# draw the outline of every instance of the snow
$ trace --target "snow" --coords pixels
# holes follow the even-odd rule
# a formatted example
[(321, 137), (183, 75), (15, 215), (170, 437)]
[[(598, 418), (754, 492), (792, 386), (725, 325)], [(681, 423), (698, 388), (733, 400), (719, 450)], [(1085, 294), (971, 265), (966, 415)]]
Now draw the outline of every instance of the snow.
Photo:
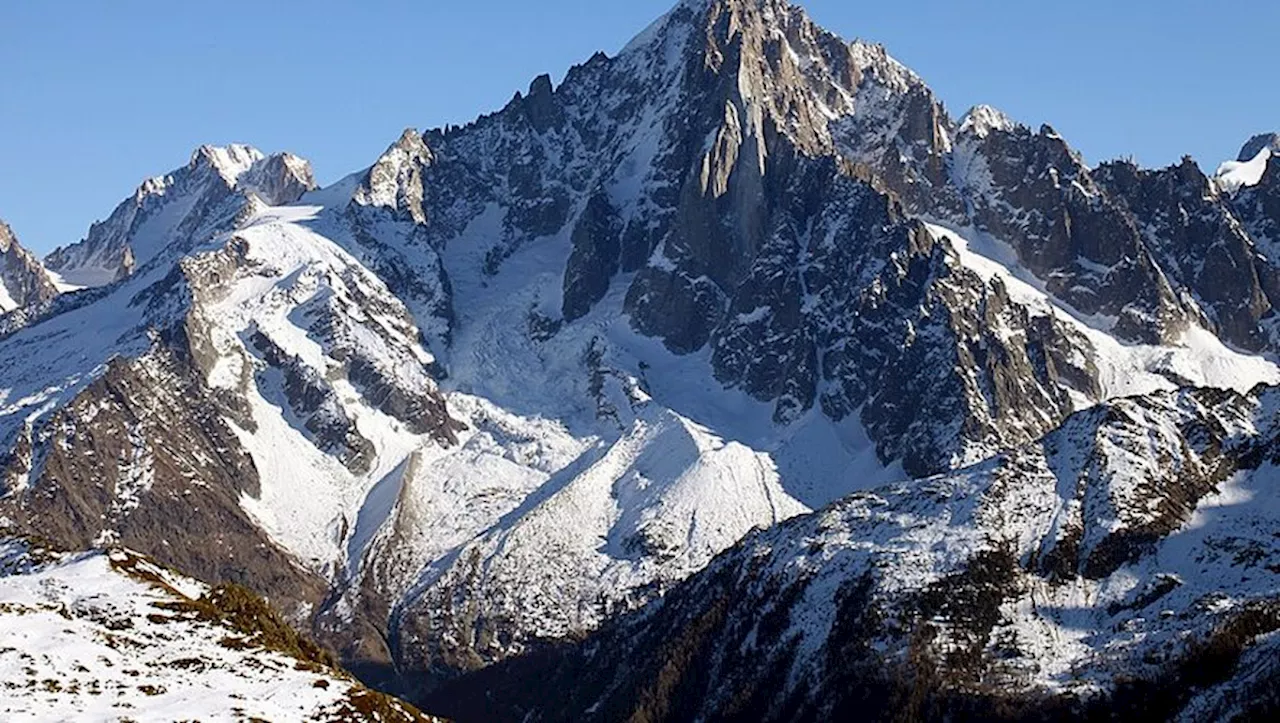
[[(768, 457), (722, 438), (667, 411), (648, 404), (627, 433), (615, 441), (593, 445), (560, 472), (552, 475), (486, 534), (459, 549), (458, 560), (484, 560), (479, 577), (469, 562), (429, 571), (425, 586), (446, 589), (463, 581), (484, 591), (473, 600), (490, 614), (516, 621), (521, 637), (558, 637), (595, 628), (612, 609), (628, 607), (647, 597), (639, 592), (656, 583), (666, 586), (696, 572), (754, 527), (766, 527), (807, 510), (786, 494)], [(426, 597), (424, 613), (434, 612), (433, 597)]]
[(65, 270), (61, 272), (50, 272), (55, 284), (60, 291), (66, 292), (109, 285), (117, 279), (118, 269), (112, 267), (93, 264), (88, 264)]
[(1083, 315), (1047, 292), (1042, 282), (1020, 265), (1013, 249), (986, 235), (969, 229), (962, 232), (931, 223), (930, 230), (937, 238), (946, 240), (957, 253), (962, 264), (989, 282), (998, 278), (1005, 286), (1013, 300), (1024, 305), (1034, 314), (1051, 316), (1070, 325), (1091, 341), (1105, 398), (1115, 398), (1177, 388), (1186, 384), (1246, 391), (1261, 383), (1280, 384), (1280, 367), (1268, 359), (1231, 350), (1209, 331), (1197, 326), (1190, 327), (1176, 344), (1166, 346), (1133, 344), (1121, 341), (1109, 333), (1114, 321), (1105, 317)]
[(864, 72), (873, 72), (879, 81), (888, 89), (896, 93), (903, 93), (915, 86), (923, 85), (923, 81), (917, 74), (902, 63), (888, 54), (884, 46), (877, 43), (871, 43), (861, 40), (856, 40), (848, 45), (854, 65)]
[[(873, 578), (875, 601), (885, 620), (939, 580), (963, 570), (975, 554), (1006, 544), (1023, 563), (1016, 580), (1005, 589), (991, 640), (1002, 667), (1025, 676), (1031, 688), (1047, 692), (1093, 693), (1109, 689), (1121, 677), (1160, 675), (1162, 663), (1252, 601), (1274, 599), (1278, 589), (1274, 571), (1280, 548), (1275, 532), (1280, 526), (1280, 470), (1271, 464), (1234, 474), (1197, 503), (1191, 516), (1137, 559), (1096, 580), (1074, 575), (1052, 582), (1034, 572), (1034, 563), (1059, 543), (1062, 517), (1106, 499), (1130, 530), (1147, 529), (1149, 504), (1137, 486), (1168, 476), (1167, 461), (1180, 455), (1184, 441), (1177, 426), (1197, 404), (1189, 396), (1159, 395), (1155, 398), (1120, 401), (1114, 414), (1079, 414), (1043, 443), (1034, 443), (1003, 458), (939, 477), (892, 484), (854, 495), (820, 512), (768, 531), (712, 565), (746, 567), (753, 597), (742, 604), (761, 609), (780, 601), (768, 595), (791, 595), (790, 584), (803, 584), (802, 596), (789, 609), (790, 629), (782, 639), (798, 643), (792, 680), (811, 680), (828, 666), (827, 638), (835, 631), (840, 594), (851, 580)], [(1242, 420), (1228, 403), (1213, 416), (1228, 436), (1224, 446), (1275, 439), (1274, 404), (1260, 403)], [(1087, 528), (1105, 533), (1119, 529), (1118, 521), (1086, 512)], [(934, 621), (939, 627), (938, 649), (946, 650), (947, 621)], [(888, 626), (877, 633), (887, 644), (894, 631)], [(1085, 537), (1082, 554), (1095, 542)]]
[[(513, 238), (504, 196), (460, 200), (431, 221), (464, 229), (439, 245), (457, 317), (450, 344), (427, 350), (401, 301), (369, 268), (345, 212), (363, 182), (359, 172), (288, 207), (254, 206), (235, 229), (195, 248), (171, 249), (198, 196), (168, 193), (170, 178), (140, 190), (166, 201), (139, 224), (129, 215), (130, 246), (143, 272), (95, 303), (26, 330), (0, 344), (0, 367), (22, 370), (0, 381), (0, 441), (67, 401), (116, 357), (136, 357), (151, 343), (143, 329), (158, 322), (128, 302), (171, 268), (143, 268), (173, 249), (198, 262), (243, 245), (235, 276), (201, 290), (213, 357), (206, 371), (209, 386), (242, 396), (253, 424), (233, 423), (261, 478), (261, 492), (239, 502), (275, 543), (346, 591), (337, 612), (350, 615), (365, 584), (386, 594), (394, 615), (437, 612), (432, 594), (465, 587), (475, 593), (464, 603), (519, 622), (516, 637), (560, 636), (594, 628), (611, 608), (633, 606), (698, 570), (745, 535), (861, 492), (865, 495), (842, 507), (880, 525), (869, 532), (857, 527), (844, 542), (861, 560), (886, 553), (890, 590), (928, 584), (984, 544), (979, 516), (1003, 514), (1024, 546), (1038, 533), (1055, 534), (1066, 514), (1058, 480), (1047, 474), (1027, 484), (1019, 507), (990, 511), (971, 501), (989, 482), (978, 469), (948, 479), (881, 487), (906, 477), (900, 465), (883, 465), (856, 412), (837, 424), (815, 407), (787, 426), (773, 422), (773, 406), (720, 386), (712, 376), (709, 350), (681, 357), (634, 331), (622, 307), (631, 276), (623, 274), (589, 314), (542, 340), (528, 331), (534, 317), (559, 322), (574, 209), (564, 230), (539, 238)], [(988, 281), (999, 279), (1031, 313), (1054, 316), (1090, 340), (1106, 398), (1174, 388), (1181, 381), (1246, 390), (1259, 382), (1280, 382), (1280, 369), (1265, 359), (1234, 352), (1203, 329), (1192, 328), (1178, 346), (1125, 345), (1111, 334), (1112, 319), (1082, 316), (1047, 293), (1004, 246), (983, 235), (934, 227), (964, 265)], [(681, 85), (666, 81), (667, 94), (649, 93), (615, 131), (617, 168), (597, 179), (626, 222), (646, 218), (668, 139), (664, 126)], [(444, 447), (380, 410), (342, 374), (350, 353), (367, 354), (407, 389), (434, 389), (424, 367), (437, 357), (450, 375), (441, 385), (452, 415), (465, 425), (455, 446)], [(325, 385), (327, 410), (341, 415), (372, 448), (368, 468), (356, 471), (324, 449), (290, 402), (283, 372), (268, 367), (249, 339), (259, 333)], [(870, 78), (854, 98), (838, 87), (843, 109), (820, 108), (831, 120), (856, 108), (873, 125), (889, 102), (921, 81), (878, 46), (855, 42), (849, 52)], [(1084, 651), (1083, 626), (1038, 617), (1024, 599), (1007, 610), (1021, 634), (1059, 652), (1045, 652), (1047, 677), (1060, 676)], [(678, 60), (687, 38), (666, 31), (667, 15), (621, 51), (627, 64), (653, 63), (664, 82), (685, 68)], [(154, 475), (146, 449), (137, 444), (112, 512), (127, 515)], [(246, 146), (199, 150), (232, 186), (262, 156)], [(414, 159), (396, 148), (388, 159), (396, 178), (362, 201), (395, 209)], [(109, 284), (117, 269), (86, 262), (56, 280), (64, 288)], [(945, 517), (916, 520), (913, 511), (877, 512), (880, 501), (895, 499), (944, 500)], [(980, 105), (961, 124), (979, 136), (1016, 125), (1006, 115)], [(552, 134), (532, 140), (585, 178), (579, 138), (556, 148)], [(808, 630), (815, 636), (831, 626), (830, 589), (814, 587)], [(954, 171), (971, 191), (991, 182), (980, 158), (970, 157)], [(435, 252), (421, 238), (398, 229), (386, 246), (420, 256)], [(1037, 591), (1066, 606), (1098, 590)], [(764, 306), (737, 317), (744, 324), (764, 320), (772, 310)], [(805, 69), (817, 63), (787, 42), (785, 47)], [(415, 321), (432, 341), (441, 335), (421, 313)], [(674, 269), (659, 244), (650, 263)], [(1130, 489), (1115, 486), (1117, 505), (1131, 505)], [(486, 143), (520, 145), (500, 131)], [(1137, 584), (1116, 578), (1110, 593)], [(487, 260), (503, 258), (495, 274)]]
[(1243, 188), (1257, 186), (1264, 177), (1273, 153), (1269, 147), (1263, 147), (1253, 159), (1246, 161), (1229, 161), (1222, 164), (1216, 172), (1214, 177), (1218, 188), (1225, 193), (1233, 194)]
[(994, 131), (1011, 132), (1020, 126), (1003, 112), (989, 105), (978, 105), (967, 112), (960, 122), (959, 127), (959, 133), (970, 132), (980, 138), (985, 137)]
[[(159, 606), (199, 597), (205, 587), (120, 552), (60, 556), (54, 562), (20, 564), (21, 544), (0, 541), (0, 685), (5, 689), (0, 714), (6, 721), (169, 721), (181, 719), (218, 720), (327, 720), (336, 715), (349, 695), (360, 689), (358, 682), (332, 670), (307, 671), (295, 659), (251, 645), (244, 647), (224, 645), (225, 639), (240, 637), (232, 628), (179, 615)], [(122, 570), (121, 563), (135, 564), (142, 572), (159, 576), (163, 584), (149, 583)]]
[(13, 298), (3, 282), (0, 282), (0, 314), (10, 311), (17, 308), (18, 304)]
[(255, 163), (264, 159), (264, 155), (255, 148), (241, 144), (232, 144), (224, 147), (208, 145), (202, 146), (194, 153), (193, 160), (201, 155), (208, 158), (219, 173), (228, 184), (234, 186), (242, 175), (252, 168)]
[[(68, 402), (81, 390), (104, 371), (109, 360), (116, 356), (138, 355), (150, 347), (150, 341), (139, 325), (142, 311), (128, 303), (138, 288), (116, 290), (100, 302), (75, 309), (6, 338), (0, 346), (0, 369), (6, 370), (0, 381), (0, 439), (7, 443), (20, 428)], [(137, 279), (142, 288), (158, 280), (155, 276)]]
[[(227, 388), (239, 384), (244, 359), (254, 357), (244, 340), (252, 331), (266, 336), (277, 346), (323, 376), (339, 366), (333, 346), (349, 342), (386, 362), (392, 373), (407, 374), (413, 385), (432, 385), (423, 368), (432, 356), (381, 318), (344, 315), (336, 338), (315, 337), (304, 311), (316, 304), (325, 310), (357, 289), (397, 307), (386, 287), (333, 242), (306, 227), (323, 210), (315, 205), (267, 209), (247, 222), (235, 237), (247, 246), (248, 261), (271, 269), (270, 273), (239, 278), (207, 312), (215, 321), (220, 356), (209, 383)], [(261, 496), (242, 500), (243, 507), (282, 545), (315, 570), (332, 569), (350, 556), (350, 564), (357, 564), (369, 534), (370, 513), (387, 507), (386, 499), (367, 499), (371, 492), (395, 490), (395, 482), (411, 454), (430, 454), (439, 447), (425, 437), (408, 431), (404, 424), (375, 408), (345, 379), (329, 380), (341, 407), (361, 435), (373, 444), (375, 459), (368, 473), (354, 474), (340, 460), (318, 449), (292, 414), (277, 375), (245, 389), (256, 430), (237, 429), (240, 440), (251, 453), (262, 478)], [(346, 528), (360, 533), (357, 539), (343, 540)]]
[(664, 41), (672, 34), (668, 27), (675, 16), (682, 10), (688, 9), (696, 12), (707, 5), (707, 0), (680, 0), (674, 8), (661, 16), (629, 41), (619, 53), (619, 57), (637, 53), (647, 50), (657, 41)]
[[(61, 293), (69, 293), (93, 286), (100, 286), (110, 282), (110, 279), (104, 280), (95, 277), (94, 281), (99, 281), (102, 283), (84, 284), (75, 284), (68, 281), (63, 275), (56, 272), (45, 270), (57, 290)], [(88, 273), (84, 271), (80, 273)]]
[[(269, 159), (255, 148), (234, 143), (225, 147), (203, 145), (194, 152), (188, 165), (167, 175), (149, 178), (138, 187), (132, 196), (117, 206), (106, 220), (93, 225), (85, 239), (73, 245), (56, 250), (44, 259), (61, 290), (110, 285), (125, 275), (122, 266), (126, 253), (131, 257), (134, 269), (140, 269), (167, 253), (187, 252), (219, 231), (228, 228), (238, 213), (259, 202), (247, 182)], [(309, 167), (305, 160), (283, 153), (279, 158), (285, 167), (300, 178), (310, 179)]]

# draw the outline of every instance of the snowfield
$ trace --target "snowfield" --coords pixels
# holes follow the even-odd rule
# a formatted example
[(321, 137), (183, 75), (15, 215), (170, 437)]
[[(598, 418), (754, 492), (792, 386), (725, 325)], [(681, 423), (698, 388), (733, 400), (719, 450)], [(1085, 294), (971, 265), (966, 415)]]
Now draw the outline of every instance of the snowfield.
[[(361, 720), (359, 702), (372, 694), (347, 674), (268, 649), (231, 626), (178, 612), (173, 605), (194, 601), (209, 590), (204, 585), (175, 575), (125, 550), (67, 555), (32, 554), (23, 543), (8, 541), (0, 544), (0, 713), (5, 721), (231, 721), (251, 720), (302, 721)], [(388, 720), (411, 721), (427, 720), (408, 707), (393, 703)]]

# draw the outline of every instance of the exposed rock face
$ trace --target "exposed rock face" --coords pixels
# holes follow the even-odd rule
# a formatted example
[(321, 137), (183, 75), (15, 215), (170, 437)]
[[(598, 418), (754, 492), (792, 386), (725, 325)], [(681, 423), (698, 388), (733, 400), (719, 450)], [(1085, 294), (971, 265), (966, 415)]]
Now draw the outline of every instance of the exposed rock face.
[[(986, 367), (987, 356), (962, 353), (954, 382), (908, 382), (911, 373), (946, 374), (933, 363), (954, 353), (954, 337), (976, 328), (977, 319), (940, 335), (913, 333), (912, 304), (931, 298), (930, 306), (964, 316), (949, 304), (986, 296), (981, 280), (936, 268), (969, 289), (934, 295), (927, 263), (919, 264), (905, 294), (886, 307), (881, 286), (897, 286), (909, 263), (932, 254), (933, 243), (909, 228), (905, 212), (887, 193), (941, 217), (962, 219), (965, 205), (948, 169), (954, 126), (922, 81), (876, 46), (843, 43), (784, 2), (683, 3), (617, 58), (598, 56), (571, 71), (558, 89), (541, 78), (502, 111), (465, 128), (427, 133), (425, 145), (408, 131), (363, 179), (356, 203), (391, 209), (418, 224), (430, 260), (454, 243), (469, 243), (469, 228), (495, 213), (499, 238), (484, 256), (484, 272), (496, 276), (507, 258), (545, 236), (560, 234), (569, 243), (560, 312), (567, 323), (588, 315), (616, 284), (627, 284), (624, 308), (638, 332), (657, 337), (674, 353), (689, 354), (711, 346), (715, 377), (773, 405), (778, 423), (794, 421), (818, 403), (835, 421), (860, 412), (884, 454), (915, 472), (936, 471), (982, 455), (976, 448), (1006, 435), (1011, 442), (1043, 432), (1070, 410), (1066, 388), (1097, 396), (1087, 373), (1062, 375), (1045, 367), (1028, 380), (1010, 381), (1012, 373)], [(1041, 348), (1054, 348), (1059, 362), (1087, 345), (1015, 308), (1008, 320), (1032, 341), (1010, 348), (1012, 368), (1030, 372)], [(872, 390), (917, 384), (930, 388), (931, 402), (960, 414), (941, 431), (919, 418), (925, 407), (904, 408)], [(1131, 274), (1117, 274), (1116, 288), (1156, 288), (1147, 307), (1158, 308), (1172, 294), (1162, 282), (1135, 284)], [(1023, 247), (1064, 245), (1058, 256), (1071, 256), (1071, 243), (1052, 235), (1053, 218), (1045, 218), (1045, 231)], [(447, 288), (447, 275), (431, 260), (418, 276), (432, 278), (430, 289)], [(1060, 138), (1042, 140), (1064, 162), (1080, 165)], [(991, 144), (1009, 123), (987, 123), (974, 137)], [(1067, 263), (1055, 257), (1036, 266), (1048, 276)], [(1133, 237), (1132, 225), (1114, 208), (1112, 219)], [(1032, 137), (1010, 136), (1011, 146), (1034, 143)], [(1022, 194), (1029, 205), (1049, 191)], [(1009, 158), (1008, 183), (1020, 187)], [(1084, 227), (1078, 238), (1097, 241)]]
[[(964, 268), (949, 247), (917, 224), (909, 223), (891, 200), (856, 182), (833, 180), (846, 185), (847, 198), (823, 206), (818, 217), (801, 223), (787, 222), (767, 247), (731, 302), (730, 315), (716, 335), (712, 358), (718, 379), (762, 399), (776, 399), (775, 420), (786, 423), (817, 402), (835, 420), (858, 411), (885, 459), (901, 459), (908, 474), (925, 474), (983, 456), (1000, 439), (1034, 439), (1054, 427), (1073, 407), (1066, 390), (1081, 382), (1080, 393), (1095, 398), (1099, 393), (1088, 368), (1073, 368), (1075, 352), (1090, 343), (1051, 318), (1034, 319), (1026, 309), (1011, 300), (1000, 282), (990, 285)], [(925, 399), (947, 410), (942, 414), (907, 401)], [(808, 228), (807, 238), (792, 238), (795, 228)]]
[(1274, 156), (1280, 155), (1280, 133), (1265, 133), (1252, 137), (1242, 148), (1237, 160), (1241, 162), (1253, 161), (1263, 150), (1268, 150)]
[(59, 292), (36, 257), (20, 245), (11, 228), (0, 220), (0, 316), (19, 308), (50, 302)]
[(959, 135), (956, 154), (964, 161), (959, 183), (967, 190), (972, 209), (971, 223), (980, 231), (1005, 241), (1016, 250), (1019, 261), (1042, 281), (1051, 293), (1083, 313), (1115, 317), (1115, 332), (1125, 338), (1151, 343), (1176, 339), (1187, 324), (1186, 313), (1164, 273), (1142, 241), (1133, 221), (1118, 204), (1098, 187), (1083, 161), (1054, 130), (1045, 126), (1037, 134), (1020, 125), (1011, 130), (991, 129), (980, 135), (974, 127)]
[(1258, 183), (1251, 187), (1241, 189), (1231, 200), (1232, 206), (1261, 254), (1265, 254), (1270, 258), (1274, 258), (1280, 238), (1280, 154), (1269, 158)]
[(154, 553), (160, 560), (200, 578), (249, 584), (269, 594), (290, 612), (319, 598), (320, 581), (303, 571), (262, 533), (238, 505), (242, 495), (259, 495), (257, 470), (212, 402), (179, 361), (160, 351), (134, 362), (116, 362), (47, 425), (31, 431), (20, 448), (34, 450), (40, 459), (32, 461), (30, 452), (9, 457), (6, 465), (3, 513), (21, 534), (36, 535), (71, 550), (114, 543)]
[(1097, 170), (1098, 179), (1128, 208), (1161, 267), (1180, 287), (1191, 311), (1203, 317), (1203, 322), (1231, 343), (1251, 351), (1275, 348), (1265, 324), (1274, 317), (1273, 296), (1280, 288), (1279, 268), (1256, 249), (1255, 243), (1234, 213), (1228, 200), (1216, 193), (1212, 182), (1189, 157), (1179, 165), (1158, 171), (1145, 171), (1125, 163), (1106, 164)]
[(353, 242), (349, 248), (365, 265), (378, 274), (409, 307), (427, 339), (437, 348), (449, 345), (455, 321), (451, 284), (438, 249), (432, 243), (423, 202), (428, 189), (423, 177), (434, 162), (433, 154), (419, 133), (409, 128), (368, 170), (358, 176), (357, 187), (344, 213)]
[(234, 145), (225, 148), (204, 146), (196, 150), (187, 166), (162, 177), (150, 178), (139, 187), (132, 198), (119, 205), (106, 221), (94, 224), (84, 241), (53, 251), (44, 262), (69, 283), (80, 286), (100, 286), (128, 277), (155, 259), (191, 250), (219, 233), (229, 231), (254, 198), (271, 205), (288, 204), (316, 186), (309, 164), (290, 153), (268, 157), (248, 146)]
[[(1132, 707), (1156, 718), (1197, 717), (1206, 710), (1261, 715), (1277, 710), (1275, 695), (1249, 696), (1276, 682), (1276, 666), (1263, 664), (1280, 623), (1275, 587), (1280, 551), (1275, 538), (1277, 389), (1246, 396), (1209, 390), (1123, 400), (1078, 414), (1042, 441), (954, 475), (876, 489), (749, 538), (654, 606), (616, 622), (588, 641), (502, 664), (442, 690), (430, 699), (461, 719), (514, 720), (711, 720), (954, 719), (1106, 717)], [(1086, 610), (1072, 606), (1082, 595), (1091, 599)]]
[(622, 228), (615, 210), (606, 196), (598, 194), (591, 197), (584, 212), (577, 221), (571, 234), (573, 249), (565, 272), (563, 314), (566, 321), (573, 321), (586, 315), (594, 305), (603, 299), (620, 267), (622, 250), (621, 241)]

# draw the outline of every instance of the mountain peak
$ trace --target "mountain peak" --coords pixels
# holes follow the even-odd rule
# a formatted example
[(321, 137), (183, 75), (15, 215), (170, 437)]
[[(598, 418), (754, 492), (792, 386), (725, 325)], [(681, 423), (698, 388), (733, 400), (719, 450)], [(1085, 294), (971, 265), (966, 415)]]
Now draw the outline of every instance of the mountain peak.
[(970, 109), (963, 117), (960, 122), (960, 129), (962, 133), (967, 131), (979, 137), (985, 137), (994, 131), (1010, 132), (1018, 128), (1019, 124), (1003, 112), (989, 105), (977, 105)]
[(0, 220), (0, 315), (19, 307), (51, 299), (59, 293), (37, 258), (21, 245), (12, 230), (4, 221)]
[(202, 145), (193, 152), (189, 166), (194, 169), (200, 167), (207, 167), (213, 169), (230, 185), (235, 185), (240, 176), (249, 170), (255, 163), (264, 160), (265, 156), (262, 152), (250, 146), (242, 144), (231, 144), (224, 147), (209, 145)]
[(424, 160), (430, 157), (430, 151), (426, 144), (424, 136), (416, 128), (406, 127), (395, 142), (391, 144), (383, 154), (383, 158), (398, 153), (403, 153), (414, 159)]
[(417, 223), (425, 220), (422, 210), (423, 189), (422, 184), (422, 169), (434, 162), (434, 157), (423, 136), (418, 130), (411, 127), (405, 129), (399, 137), (368, 170), (352, 198), (358, 205), (380, 207), (407, 212)]
[[(705, 25), (710, 21), (726, 17), (742, 17), (746, 14), (763, 18), (780, 28), (783, 23), (780, 15), (794, 14), (803, 16), (803, 10), (785, 0), (680, 0), (677, 4), (631, 40), (620, 53), (624, 55), (664, 42), (665, 38), (672, 33), (678, 33), (692, 25)], [(738, 32), (737, 24), (730, 22), (731, 32)]]
[(1240, 162), (1248, 162), (1254, 160), (1262, 151), (1267, 150), (1272, 155), (1280, 155), (1280, 133), (1270, 132), (1257, 135), (1250, 139), (1243, 147), (1237, 159)]
[(268, 156), (248, 145), (234, 144), (227, 146), (202, 145), (193, 152), (187, 165), (164, 175), (149, 178), (104, 221), (94, 224), (83, 241), (56, 249), (44, 260), (49, 269), (61, 275), (68, 285), (90, 287), (103, 286), (126, 277), (177, 242), (183, 249), (231, 228), (247, 206), (260, 202), (271, 207), (291, 204), (316, 185), (309, 162), (288, 152)]
[(889, 54), (885, 45), (859, 39), (849, 43), (849, 51), (855, 63), (861, 72), (866, 73), (870, 72), (889, 88), (902, 92), (914, 86), (924, 85), (923, 79), (905, 65)]
[(7, 253), (14, 244), (15, 240), (11, 228), (2, 220), (0, 220), (0, 253)]
[(305, 193), (318, 187), (310, 163), (306, 160), (291, 153), (280, 153), (265, 157), (261, 157), (236, 177), (235, 185), (237, 189), (254, 193), (270, 206), (279, 206), (295, 202)]
[(1229, 194), (1233, 194), (1243, 188), (1253, 187), (1261, 183), (1272, 157), (1280, 155), (1280, 133), (1263, 133), (1255, 136), (1243, 146), (1237, 161), (1227, 161), (1218, 168), (1214, 176), (1217, 187)]

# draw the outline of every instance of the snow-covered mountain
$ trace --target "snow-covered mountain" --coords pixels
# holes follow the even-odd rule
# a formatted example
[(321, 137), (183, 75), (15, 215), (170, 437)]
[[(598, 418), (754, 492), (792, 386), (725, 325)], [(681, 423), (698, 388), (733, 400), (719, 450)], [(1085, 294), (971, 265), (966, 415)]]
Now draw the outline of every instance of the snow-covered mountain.
[(289, 204), (316, 186), (308, 163), (288, 153), (267, 157), (252, 147), (236, 145), (225, 147), (203, 146), (194, 152), (188, 165), (171, 173), (146, 180), (129, 199), (121, 203), (105, 221), (93, 225), (84, 241), (54, 251), (44, 260), (47, 267), (66, 285), (77, 287), (98, 287), (129, 276), (154, 261), (162, 264), (218, 232), (233, 227), (244, 209), (255, 201), (269, 205)]
[(1215, 390), (1168, 392), (1119, 400), (1077, 414), (1045, 439), (950, 475), (899, 483), (852, 496), (817, 513), (754, 534), (658, 603), (614, 623), (580, 646), (553, 649), (492, 668), (438, 694), (443, 713), (474, 720), (822, 720), (1025, 719), (1264, 720), (1280, 703), (1280, 596), (1280, 468), (1280, 390), (1272, 386), (1245, 395)]
[[(607, 627), (600, 656), (624, 655), (611, 619), (659, 631), (668, 590), (702, 590), (771, 540), (778, 569), (801, 563), (814, 521), (883, 497), (900, 523), (942, 532), (879, 535), (850, 522), (847, 544), (867, 551), (869, 569), (944, 556), (932, 569), (960, 575), (981, 538), (1016, 541), (1015, 579), (1044, 579), (1083, 595), (1120, 568), (1101, 569), (1127, 519), (1169, 507), (1145, 534), (1163, 545), (1228, 478), (1209, 476), (1186, 495), (1167, 489), (1168, 450), (1207, 461), (1187, 401), (1222, 394), (1242, 409), (1270, 397), (1255, 386), (1280, 383), (1276, 361), (1280, 164), (1263, 143), (1246, 163), (1206, 177), (1193, 162), (1155, 171), (1115, 162), (1090, 169), (1053, 128), (1029, 129), (988, 106), (953, 120), (922, 79), (875, 45), (840, 40), (783, 0), (684, 0), (613, 57), (598, 53), (555, 85), (544, 75), (500, 110), (463, 127), (405, 132), (365, 169), (318, 189), (304, 160), (242, 146), (198, 148), (188, 165), (146, 182), (81, 241), (46, 258), (54, 291), (0, 318), (0, 527), (76, 549), (126, 545), (209, 584), (232, 580), (265, 594), (367, 680), (422, 696), (457, 676)], [(1129, 404), (1149, 405), (1154, 450), (1139, 450), (1097, 490), (1068, 495), (1033, 451)], [(1046, 573), (1023, 554), (1044, 520), (976, 518), (970, 505), (1004, 484), (991, 506), (1031, 518), (1063, 504), (1095, 539), (1064, 569)], [(765, 595), (735, 590), (733, 617), (780, 607)], [(821, 677), (824, 631), (796, 661)], [(822, 568), (830, 584), (865, 572), (861, 562)], [(763, 691), (800, 691), (790, 678), (751, 681)], [(1036, 666), (1057, 666), (1042, 646), (1022, 650)], [(935, 483), (969, 501), (933, 499)], [(1028, 691), (1050, 685), (1034, 675), (1017, 679)]]

